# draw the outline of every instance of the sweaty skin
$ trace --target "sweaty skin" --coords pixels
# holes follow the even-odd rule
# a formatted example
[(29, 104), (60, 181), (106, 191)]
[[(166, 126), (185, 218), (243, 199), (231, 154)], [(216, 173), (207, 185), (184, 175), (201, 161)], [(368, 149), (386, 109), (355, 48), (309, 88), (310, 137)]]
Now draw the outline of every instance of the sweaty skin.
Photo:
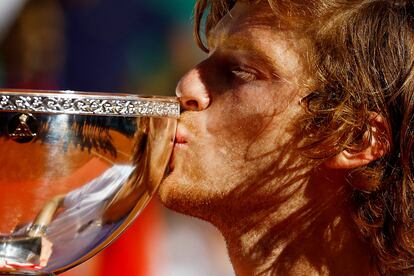
[(210, 53), (207, 58), (188, 72), (178, 84), (176, 94), (180, 97), (185, 111), (179, 120), (174, 151), (170, 163), (171, 172), (160, 186), (159, 195), (164, 204), (177, 211), (204, 219), (215, 225), (224, 236), (235, 272), (239, 275), (269, 274), (274, 275), (365, 275), (376, 274), (370, 265), (368, 252), (354, 234), (346, 200), (351, 188), (344, 182), (344, 172), (321, 166), (315, 168), (309, 160), (302, 157), (298, 148), (301, 142), (301, 134), (298, 122), (303, 111), (299, 101), (306, 93), (299, 84), (306, 78), (300, 59), (302, 48), (299, 37), (285, 28), (275, 29), (277, 20), (267, 4), (238, 3), (209, 34), (208, 41)]

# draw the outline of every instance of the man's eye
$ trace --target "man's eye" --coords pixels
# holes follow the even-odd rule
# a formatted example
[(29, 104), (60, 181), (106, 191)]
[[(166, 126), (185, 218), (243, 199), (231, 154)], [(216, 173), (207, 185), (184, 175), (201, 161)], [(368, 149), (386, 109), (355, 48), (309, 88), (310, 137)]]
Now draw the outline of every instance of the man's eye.
[(256, 80), (257, 78), (256, 74), (252, 72), (240, 68), (236, 68), (231, 70), (231, 73), (238, 78), (246, 82), (250, 82)]

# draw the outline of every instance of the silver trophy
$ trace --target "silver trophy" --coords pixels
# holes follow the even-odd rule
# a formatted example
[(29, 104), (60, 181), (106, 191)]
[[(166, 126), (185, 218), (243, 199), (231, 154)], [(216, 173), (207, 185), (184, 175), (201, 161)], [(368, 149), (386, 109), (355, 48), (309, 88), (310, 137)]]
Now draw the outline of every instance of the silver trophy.
[(173, 146), (177, 119), (180, 113), (178, 99), (171, 97), (144, 97), (129, 95), (98, 93), (35, 91), (0, 90), (0, 275), (51, 275), (63, 272), (85, 261), (103, 249), (126, 229), (148, 203), (163, 178)]

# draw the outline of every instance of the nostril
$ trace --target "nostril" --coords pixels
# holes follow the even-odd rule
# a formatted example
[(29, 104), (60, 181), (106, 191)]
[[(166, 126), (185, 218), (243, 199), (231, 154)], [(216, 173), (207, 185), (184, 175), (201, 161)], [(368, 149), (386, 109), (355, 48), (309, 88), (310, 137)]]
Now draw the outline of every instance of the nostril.
[(184, 107), (190, 110), (197, 111), (199, 110), (199, 105), (197, 101), (195, 100), (188, 100), (184, 102)]

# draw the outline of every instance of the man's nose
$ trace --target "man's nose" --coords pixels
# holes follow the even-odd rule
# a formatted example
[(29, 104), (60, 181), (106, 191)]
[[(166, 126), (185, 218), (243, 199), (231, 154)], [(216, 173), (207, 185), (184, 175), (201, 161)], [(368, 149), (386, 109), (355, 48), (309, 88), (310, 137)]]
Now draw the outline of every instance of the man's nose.
[(178, 84), (176, 90), (176, 94), (180, 99), (182, 107), (186, 110), (191, 111), (200, 111), (205, 109), (209, 106), (210, 102), (210, 97), (205, 84), (203, 82), (199, 71), (195, 68), (190, 71), (185, 75), (181, 79)]

